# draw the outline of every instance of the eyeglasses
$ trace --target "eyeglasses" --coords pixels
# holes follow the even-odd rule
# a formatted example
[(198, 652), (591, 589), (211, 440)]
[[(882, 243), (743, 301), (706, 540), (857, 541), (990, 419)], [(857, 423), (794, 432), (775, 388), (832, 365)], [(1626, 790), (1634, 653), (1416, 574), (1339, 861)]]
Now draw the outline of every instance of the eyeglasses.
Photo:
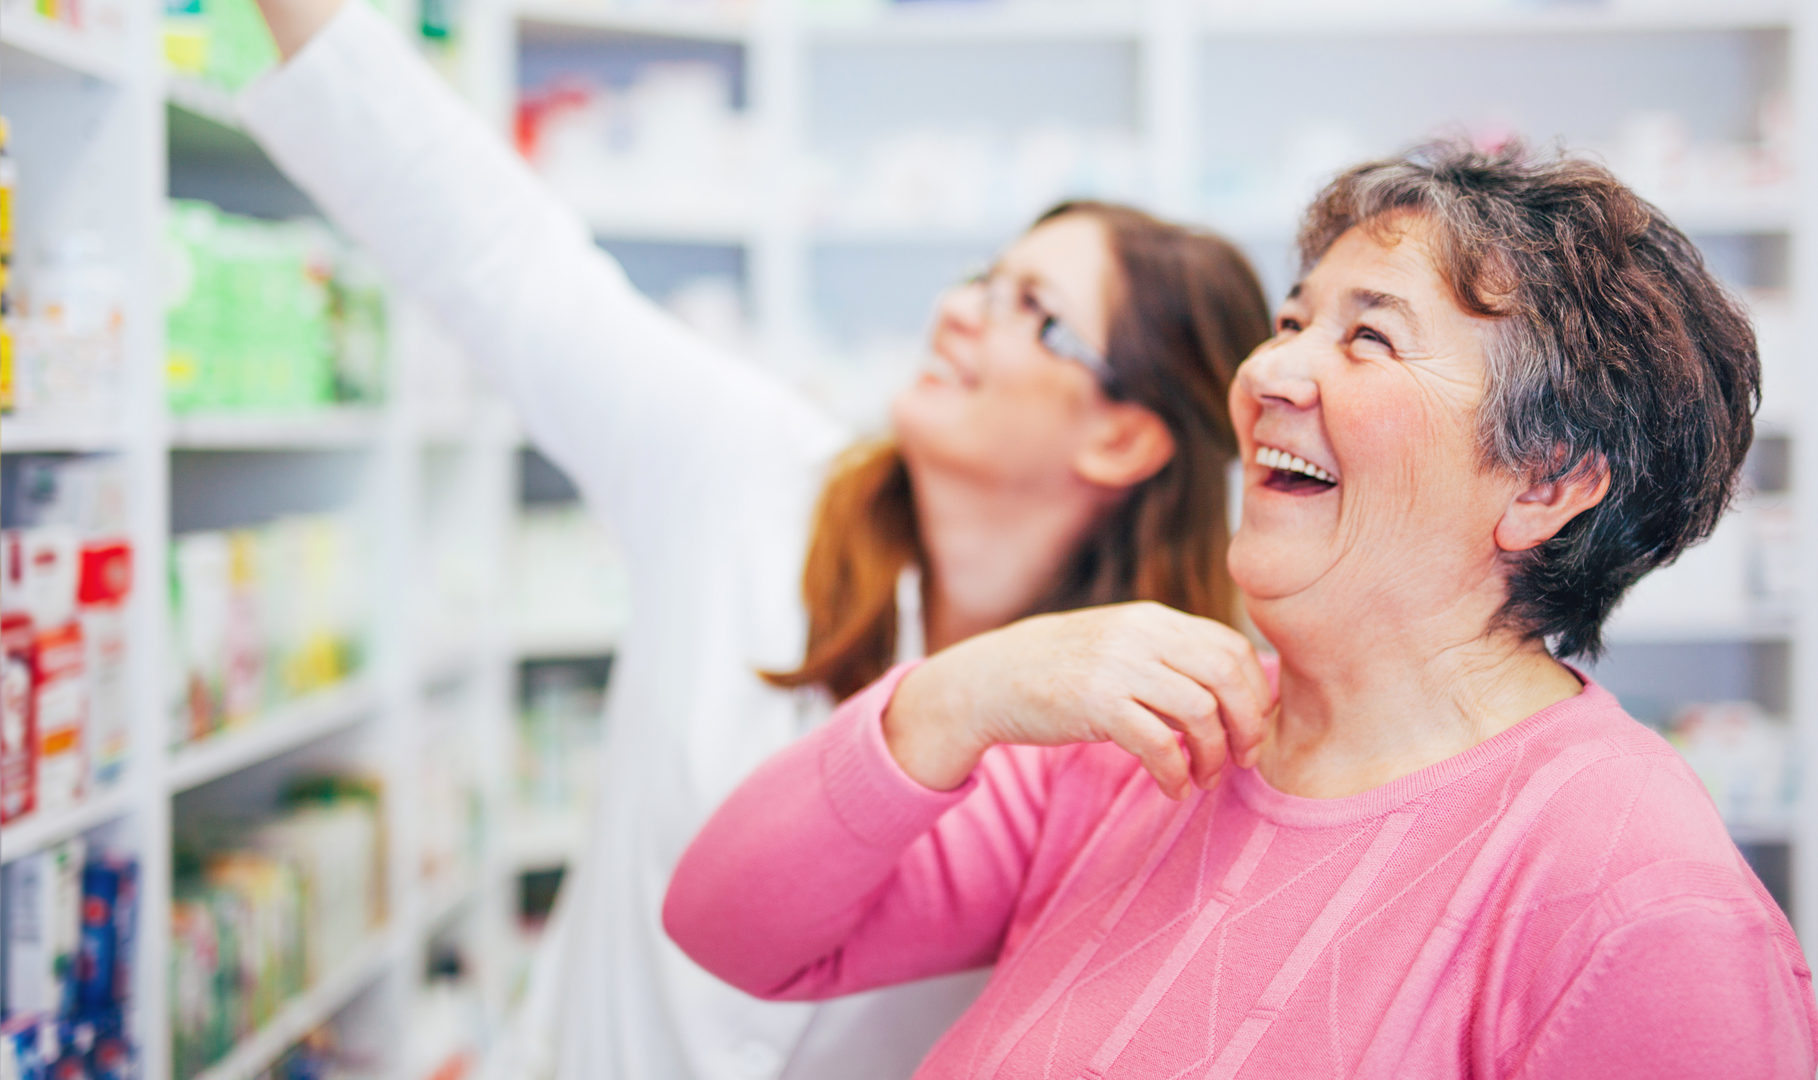
[(1023, 314), (1034, 315), (1036, 322), (1036, 341), (1054, 356), (1081, 364), (1091, 371), (1104, 387), (1109, 388), (1114, 383), (1115, 373), (1105, 358), (1075, 330), (1025, 292), (1019, 296), (1015, 285), (992, 269), (974, 273), (961, 282), (961, 288), (981, 288), (985, 291), (987, 318), (993, 320)]

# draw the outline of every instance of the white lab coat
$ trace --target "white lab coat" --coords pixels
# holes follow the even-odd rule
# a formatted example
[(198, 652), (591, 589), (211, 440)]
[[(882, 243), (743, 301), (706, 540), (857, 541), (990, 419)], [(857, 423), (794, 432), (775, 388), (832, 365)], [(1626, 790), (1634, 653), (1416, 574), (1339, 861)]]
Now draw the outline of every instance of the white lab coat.
[(608, 711), (606, 767), (586, 848), (566, 897), (549, 970), (560, 985), (541, 995), (558, 1007), (557, 1070), (562, 1080), (888, 1080), (905, 1075), (983, 984), (974, 974), (817, 1005), (763, 1003), (723, 984), (686, 958), (663, 934), (659, 912), (674, 863), (708, 814), (759, 762), (826, 717), (824, 695), (771, 689), (755, 673), (799, 663), (807, 621), (799, 593), (814, 501), (846, 433), (779, 380), (704, 341), (634, 290), (585, 228), (368, 5), (353, 0), (291, 61), (247, 90), (239, 105), (250, 132), (335, 223), (367, 248), (403, 289), (428, 304), (512, 399), (537, 446), (565, 470), (619, 536), (631, 570), (633, 615), (615, 670)]

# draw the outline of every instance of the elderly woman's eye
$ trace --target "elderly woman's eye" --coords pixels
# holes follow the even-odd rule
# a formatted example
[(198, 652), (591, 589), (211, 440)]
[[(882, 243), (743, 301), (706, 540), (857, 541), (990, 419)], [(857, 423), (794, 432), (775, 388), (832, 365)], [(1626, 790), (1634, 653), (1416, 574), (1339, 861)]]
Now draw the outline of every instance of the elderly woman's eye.
[(1380, 332), (1368, 326), (1360, 326), (1352, 332), (1352, 342), (1366, 341), (1375, 343), (1393, 352), (1393, 344)]

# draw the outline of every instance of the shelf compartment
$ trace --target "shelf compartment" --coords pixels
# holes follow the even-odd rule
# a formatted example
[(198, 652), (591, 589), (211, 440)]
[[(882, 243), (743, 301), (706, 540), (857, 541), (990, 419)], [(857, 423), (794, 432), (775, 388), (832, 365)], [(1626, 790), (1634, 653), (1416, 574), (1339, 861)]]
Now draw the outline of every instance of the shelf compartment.
[(229, 131), (239, 132), (241, 127), (233, 95), (223, 88), (186, 76), (167, 74), (165, 84), (165, 99), (168, 104)]
[(816, 45), (917, 43), (924, 44), (1067, 41), (1098, 41), (1121, 44), (1137, 42), (1143, 29), (1139, 5), (1100, 3), (1061, 6), (1010, 2), (970, 4), (928, 4), (898, 7), (854, 17), (822, 16), (807, 21), (804, 28), (809, 42)]
[(750, 21), (739, 14), (708, 8), (698, 10), (654, 8), (625, 10), (599, 6), (564, 3), (559, 0), (532, 0), (516, 5), (515, 13), (522, 35), (530, 41), (573, 40), (578, 37), (630, 35), (719, 43), (745, 44), (750, 36)]
[(700, 213), (682, 213), (671, 211), (639, 213), (634, 210), (607, 214), (593, 213), (584, 215), (591, 231), (596, 238), (607, 241), (617, 240), (736, 247), (749, 246), (756, 230), (743, 217), (720, 213), (711, 208), (701, 208)]
[(521, 632), (516, 635), (513, 645), (516, 656), (521, 660), (550, 660), (577, 659), (606, 656), (617, 652), (622, 634), (621, 630), (601, 627), (571, 629), (548, 632)]
[(24, 10), (9, 8), (4, 19), (0, 21), (0, 65), (9, 81), (16, 79), (88, 77), (117, 84), (128, 82), (130, 70), (117, 49), (110, 49), (88, 33)]
[(69, 453), (121, 451), (129, 442), (119, 423), (42, 421), (6, 418), (0, 420), (0, 453)]
[(1297, 11), (1263, 4), (1209, 12), (1201, 23), (1203, 32), (1216, 37), (1396, 35), (1400, 36), (1493, 35), (1516, 34), (1551, 35), (1788, 30), (1794, 21), (1794, 5), (1785, 0), (1736, 0), (1732, 2), (1666, 5), (1618, 5), (1529, 7), (1434, 7), (1375, 13), (1335, 7)]
[(135, 799), (130, 786), (123, 781), (89, 796), (73, 807), (49, 814), (35, 812), (0, 829), (0, 862), (10, 862), (131, 812)]
[(228, 1055), (197, 1075), (193, 1080), (251, 1080), (263, 1072), (300, 1039), (332, 1017), (399, 960), (397, 936), (388, 930), (374, 933), (352, 953), (353, 959), (281, 1007), (264, 1027), (243, 1039)]
[(274, 709), (247, 725), (182, 746), (171, 753), (166, 774), (166, 787), (173, 793), (191, 789), (353, 726), (379, 709), (380, 697), (375, 686), (366, 679), (357, 679)]
[(453, 914), (476, 896), (478, 891), (478, 878), (473, 872), (456, 870), (445, 872), (436, 878), (423, 880), (424, 901), (419, 927), (421, 936), (427, 937), (435, 933)]
[(377, 409), (364, 406), (279, 413), (256, 412), (182, 415), (171, 419), (171, 446), (177, 449), (221, 450), (272, 450), (365, 447), (378, 442), (383, 426), (383, 414)]

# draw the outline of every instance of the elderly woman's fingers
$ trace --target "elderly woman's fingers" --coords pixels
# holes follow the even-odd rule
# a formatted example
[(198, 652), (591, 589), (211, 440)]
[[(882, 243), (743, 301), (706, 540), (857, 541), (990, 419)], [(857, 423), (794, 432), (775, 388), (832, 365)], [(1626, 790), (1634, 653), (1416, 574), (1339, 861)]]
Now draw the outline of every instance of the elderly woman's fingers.
[(1183, 675), (1162, 663), (1156, 663), (1141, 687), (1133, 692), (1134, 699), (1184, 738), (1189, 757), (1192, 782), (1203, 788), (1209, 787), (1226, 762), (1229, 740), (1219, 698), (1199, 682)]
[(1177, 638), (1163, 654), (1164, 663), (1208, 690), (1218, 699), (1225, 735), (1234, 759), (1248, 767), (1267, 736), (1274, 695), (1254, 649), (1247, 639), (1229, 628), (1207, 620), (1181, 615), (1174, 625)]
[(1105, 718), (1101, 729), (1112, 742), (1138, 759), (1166, 796), (1178, 801), (1184, 799), (1192, 790), (1189, 762), (1178, 735), (1158, 716), (1133, 700), (1125, 700), (1113, 708), (1111, 716)]

